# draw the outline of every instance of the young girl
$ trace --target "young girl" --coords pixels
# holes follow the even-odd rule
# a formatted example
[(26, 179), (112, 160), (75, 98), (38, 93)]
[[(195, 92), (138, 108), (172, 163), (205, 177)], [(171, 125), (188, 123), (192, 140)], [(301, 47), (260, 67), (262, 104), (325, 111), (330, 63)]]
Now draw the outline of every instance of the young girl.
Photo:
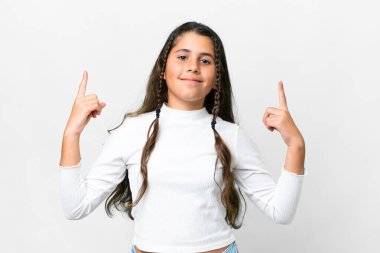
[(100, 102), (96, 95), (85, 95), (88, 75), (85, 71), (64, 133), (60, 166), (61, 199), (65, 218), (73, 220), (81, 219), (89, 215), (104, 199), (107, 214), (112, 217), (111, 207), (126, 213), (134, 222), (134, 234), (132, 252), (204, 253), (238, 252), (232, 228), (238, 229), (242, 226), (238, 221), (242, 213), (241, 190), (266, 215), (277, 224), (289, 224), (294, 217), (300, 196), (304, 173), (305, 144), (302, 136), (293, 121), (288, 110), (282, 83), (279, 82), (280, 108), (268, 107), (263, 117), (263, 122), (270, 131), (278, 130), (289, 148), (277, 185), (265, 168), (255, 144), (241, 127), (235, 123), (232, 107), (232, 92), (223, 45), (218, 35), (210, 28), (200, 23), (188, 22), (178, 27), (170, 34), (155, 63), (149, 79), (143, 104), (136, 112), (126, 114), (120, 125), (113, 129), (102, 150), (88, 174), (82, 178), (79, 142), (80, 135), (91, 117), (99, 116), (106, 103)]

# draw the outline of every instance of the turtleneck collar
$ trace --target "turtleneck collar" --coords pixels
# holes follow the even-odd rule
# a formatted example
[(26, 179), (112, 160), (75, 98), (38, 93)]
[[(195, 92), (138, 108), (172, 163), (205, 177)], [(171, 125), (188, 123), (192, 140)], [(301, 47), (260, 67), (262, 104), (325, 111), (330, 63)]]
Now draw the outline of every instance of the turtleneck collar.
[(208, 113), (205, 107), (200, 108), (202, 109), (191, 110), (187, 110), (177, 109), (170, 107), (164, 102), (162, 105), (160, 115), (160, 119), (169, 120), (192, 122), (192, 121), (202, 119), (209, 118), (211, 114)]

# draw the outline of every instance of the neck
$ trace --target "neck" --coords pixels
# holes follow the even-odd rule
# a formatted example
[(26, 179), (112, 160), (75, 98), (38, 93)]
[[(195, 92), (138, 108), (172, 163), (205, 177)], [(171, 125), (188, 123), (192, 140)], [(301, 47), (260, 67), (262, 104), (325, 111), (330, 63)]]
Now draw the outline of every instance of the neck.
[(171, 100), (167, 102), (166, 105), (171, 108), (181, 110), (198, 110), (203, 108), (204, 106), (204, 101), (197, 101), (192, 103), (190, 102), (188, 103), (174, 102)]
[(207, 112), (206, 107), (198, 108), (200, 109), (186, 110), (169, 107), (168, 103), (163, 103), (161, 108), (160, 119), (161, 122), (165, 121), (171, 121), (182, 122), (187, 124), (192, 123), (195, 121), (203, 120), (205, 119), (209, 120), (211, 115)]

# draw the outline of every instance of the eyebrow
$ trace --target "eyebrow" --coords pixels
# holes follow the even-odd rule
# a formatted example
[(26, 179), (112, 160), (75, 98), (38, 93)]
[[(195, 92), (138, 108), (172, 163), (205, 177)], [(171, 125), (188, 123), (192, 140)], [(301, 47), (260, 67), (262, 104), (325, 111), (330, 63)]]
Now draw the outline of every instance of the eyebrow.
[[(214, 59), (213, 55), (209, 53), (205, 52), (200, 53), (201, 56), (209, 56)], [(184, 49), (180, 49), (174, 52), (176, 53), (181, 51), (191, 53), (191, 50), (183, 48)]]

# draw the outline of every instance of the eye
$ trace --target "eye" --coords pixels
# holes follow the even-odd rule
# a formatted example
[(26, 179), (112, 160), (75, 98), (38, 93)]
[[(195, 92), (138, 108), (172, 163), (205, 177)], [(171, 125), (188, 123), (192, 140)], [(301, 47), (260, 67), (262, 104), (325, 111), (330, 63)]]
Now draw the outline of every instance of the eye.
[(208, 64), (211, 64), (211, 62), (207, 60), (203, 59), (202, 61), (201, 59), (202, 63)]
[(178, 56), (177, 58), (181, 60), (185, 60), (186, 58), (186, 56), (182, 55)]

